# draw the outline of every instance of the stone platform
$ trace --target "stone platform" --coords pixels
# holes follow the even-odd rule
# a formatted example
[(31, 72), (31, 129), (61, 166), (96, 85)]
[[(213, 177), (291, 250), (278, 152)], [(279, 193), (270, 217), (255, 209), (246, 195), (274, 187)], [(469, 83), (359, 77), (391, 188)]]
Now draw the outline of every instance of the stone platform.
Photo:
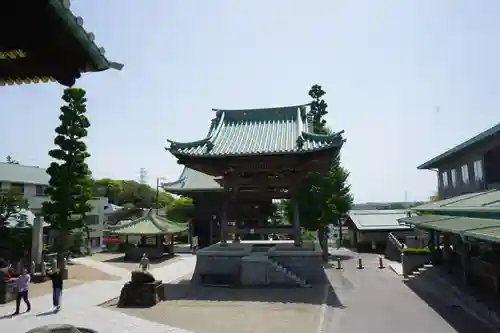
[(322, 264), (322, 251), (318, 242), (306, 242), (300, 247), (294, 246), (293, 241), (264, 241), (253, 241), (229, 242), (225, 244), (218, 243), (202, 249), (197, 252), (197, 260), (192, 282), (210, 285), (253, 286), (277, 286), (304, 287), (325, 282), (325, 276)]

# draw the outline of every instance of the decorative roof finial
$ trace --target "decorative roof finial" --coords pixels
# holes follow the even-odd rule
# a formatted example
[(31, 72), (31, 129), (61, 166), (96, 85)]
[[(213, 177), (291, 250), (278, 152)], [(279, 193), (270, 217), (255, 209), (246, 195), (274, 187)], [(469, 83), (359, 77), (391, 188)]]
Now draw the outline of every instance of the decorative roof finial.
[(213, 149), (214, 145), (213, 142), (209, 141), (206, 143), (206, 148), (208, 153), (209, 152)]
[(301, 136), (299, 136), (296, 141), (296, 146), (297, 144), (298, 149), (302, 149), (304, 145), (304, 138)]

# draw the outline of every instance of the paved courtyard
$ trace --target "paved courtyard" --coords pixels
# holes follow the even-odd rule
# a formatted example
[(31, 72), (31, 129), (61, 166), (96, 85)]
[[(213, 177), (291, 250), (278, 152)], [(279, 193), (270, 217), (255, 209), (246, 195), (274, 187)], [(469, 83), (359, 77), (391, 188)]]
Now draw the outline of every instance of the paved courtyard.
[(331, 268), (327, 269), (334, 293), (329, 301), (333, 306), (325, 310), (324, 321), (319, 330), (320, 332), (337, 333), (357, 333), (361, 332), (384, 333), (463, 333), (476, 332), (487, 333), (491, 332), (485, 325), (473, 318), (460, 308), (451, 306), (449, 300), (445, 301), (433, 295), (427, 295), (425, 302), (402, 282), (402, 278), (398, 276), (388, 268), (378, 269), (377, 255), (364, 254), (365, 268), (361, 270), (356, 268), (356, 259), (346, 260), (342, 271)]
[[(47, 295), (31, 298), (32, 312), (13, 317), (9, 315), (14, 311), (11, 304), (0, 307), (0, 332), (19, 333), (24, 333), (33, 328), (44, 325), (56, 323), (61, 324), (69, 324), (77, 326), (91, 328), (99, 332), (114, 333), (189, 333), (189, 332), (169, 326), (145, 320), (100, 307), (98, 305), (116, 297), (120, 292), (124, 282), (129, 279), (130, 273), (126, 270), (121, 270), (111, 265), (107, 265), (88, 258), (74, 260), (99, 269), (105, 269), (105, 273), (123, 276), (120, 281), (110, 281), (98, 280), (67, 289), (63, 292), (62, 303), (63, 309), (58, 313), (49, 312), (52, 305), (51, 295)], [(192, 272), (194, 268), (195, 256), (187, 256), (176, 262), (152, 271), (155, 276), (167, 283), (178, 279)]]
[[(167, 283), (166, 292), (168, 300), (150, 309), (117, 309), (114, 301), (119, 294), (124, 282), (129, 279), (130, 270), (89, 258), (80, 258), (75, 260), (78, 264), (87, 266), (119, 279), (88, 281), (65, 290), (63, 297), (63, 310), (56, 314), (49, 312), (51, 305), (51, 296), (47, 295), (32, 298), (33, 310), (12, 318), (13, 304), (0, 307), (0, 332), (23, 333), (35, 327), (52, 323), (67, 324), (91, 328), (105, 333), (221, 333), (238, 332), (245, 333), (298, 332), (359, 333), (367, 330), (377, 333), (465, 333), (472, 332), (491, 333), (488, 328), (461, 309), (434, 297), (427, 298), (427, 303), (405, 285), (401, 278), (388, 268), (378, 269), (377, 256), (366, 254), (364, 258), (365, 268), (361, 270), (356, 268), (356, 258), (343, 260), (343, 271), (330, 266), (326, 270), (332, 287), (317, 287), (310, 289), (257, 289), (203, 288), (187, 284), (195, 264), (195, 256), (182, 256), (176, 261), (152, 270), (155, 276)], [(344, 258), (348, 252), (343, 252)]]

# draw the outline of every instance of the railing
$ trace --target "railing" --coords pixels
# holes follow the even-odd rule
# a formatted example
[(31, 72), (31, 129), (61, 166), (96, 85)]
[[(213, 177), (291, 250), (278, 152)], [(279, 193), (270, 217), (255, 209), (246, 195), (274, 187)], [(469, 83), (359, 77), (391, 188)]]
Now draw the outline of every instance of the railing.
[(394, 244), (399, 251), (402, 252), (404, 248), (404, 246), (397, 238), (393, 233), (389, 233), (388, 236), (388, 240), (393, 244)]

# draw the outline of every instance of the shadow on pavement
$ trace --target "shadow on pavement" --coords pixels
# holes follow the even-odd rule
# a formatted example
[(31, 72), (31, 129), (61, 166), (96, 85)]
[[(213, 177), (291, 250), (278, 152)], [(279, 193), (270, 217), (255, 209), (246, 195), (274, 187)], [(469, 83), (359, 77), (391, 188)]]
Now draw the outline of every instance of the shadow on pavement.
[(47, 311), (36, 314), (36, 317), (39, 317), (46, 316), (55, 314), (59, 311), (54, 310), (50, 310), (48, 311)]
[(7, 314), (0, 316), (0, 320), (4, 319), (8, 319), (13, 317), (15, 315), (11, 314)]
[(445, 320), (451, 326), (455, 329), (457, 333), (469, 333), (473, 332), (490, 333), (494, 332), (482, 322), (473, 317), (462, 308), (457, 302), (453, 302), (453, 300), (448, 298), (447, 301), (443, 301), (443, 295), (439, 295), (434, 292), (421, 287), (417, 281), (413, 280), (408, 280), (403, 283), (411, 290)]
[[(150, 259), (150, 264), (160, 264), (177, 257), (174, 253), (170, 255), (166, 255), (159, 259)], [(109, 263), (114, 263), (125, 262), (129, 263), (131, 262), (135, 262), (139, 263), (139, 261), (137, 260), (125, 260), (125, 255), (122, 256), (106, 260), (102, 262)]]

